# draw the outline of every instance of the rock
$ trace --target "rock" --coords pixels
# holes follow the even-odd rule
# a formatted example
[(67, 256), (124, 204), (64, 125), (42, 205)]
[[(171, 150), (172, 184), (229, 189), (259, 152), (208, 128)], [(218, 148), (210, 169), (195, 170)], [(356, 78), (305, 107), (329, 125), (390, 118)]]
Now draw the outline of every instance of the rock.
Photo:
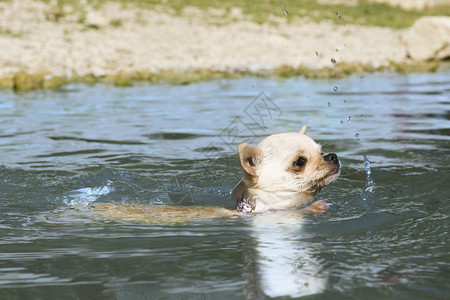
[(4, 77), (6, 78), (0, 78), (0, 89), (10, 89), (14, 88), (14, 78), (8, 77)]
[(37, 89), (42, 87), (43, 77), (43, 75), (37, 74), (30, 74), (23, 71), (18, 71), (15, 75), (13, 79), (14, 80), (13, 89), (19, 91), (27, 91)]
[(67, 78), (63, 76), (46, 75), (42, 83), (42, 88), (47, 89), (57, 89), (66, 84), (69, 82)]
[(113, 79), (114, 85), (118, 87), (128, 87), (133, 86), (133, 80), (132, 75), (121, 72), (113, 76)]
[(431, 17), (423, 17), (417, 20), (410, 29), (409, 29), (403, 34), (402, 39), (406, 47), (407, 52), (410, 57), (415, 60), (442, 60), (450, 57), (450, 17), (442, 16)]

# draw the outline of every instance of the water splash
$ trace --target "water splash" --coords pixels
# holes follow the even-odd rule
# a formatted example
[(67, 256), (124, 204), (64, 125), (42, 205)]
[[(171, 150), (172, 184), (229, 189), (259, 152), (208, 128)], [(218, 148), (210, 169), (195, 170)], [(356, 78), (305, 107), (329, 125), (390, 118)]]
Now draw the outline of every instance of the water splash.
[(355, 140), (359, 142), (360, 140), (360, 139), (359, 135), (360, 137), (359, 133), (356, 133), (355, 136)]
[(328, 107), (331, 107), (332, 105), (332, 103), (330, 102), (328, 102)]
[(348, 115), (347, 120), (350, 124), (352, 122), (352, 118), (353, 117), (349, 116)]
[(372, 170), (371, 172), (370, 162), (366, 155), (363, 155), (364, 162), (364, 166), (366, 177), (366, 183), (364, 192), (362, 196), (363, 200), (367, 200), (369, 195), (372, 193), (374, 188), (375, 184), (372, 178), (371, 179)]
[(334, 86), (333, 91), (336, 92), (338, 91), (338, 86)]
[(103, 186), (91, 188), (82, 188), (71, 192), (71, 195), (65, 197), (64, 204), (72, 206), (87, 206), (98, 199), (101, 196), (106, 195), (115, 190), (111, 185), (112, 181), (108, 180), (106, 186)]

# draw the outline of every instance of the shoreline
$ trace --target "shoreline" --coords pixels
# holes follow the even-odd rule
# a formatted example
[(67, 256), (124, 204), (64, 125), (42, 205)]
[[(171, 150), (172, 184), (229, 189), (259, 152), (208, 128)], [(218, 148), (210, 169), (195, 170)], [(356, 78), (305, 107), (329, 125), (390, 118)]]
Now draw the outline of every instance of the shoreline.
[(401, 63), (375, 68), (371, 66), (357, 65), (339, 65), (334, 68), (310, 69), (301, 67), (299, 68), (294, 68), (290, 66), (282, 66), (276, 69), (257, 71), (240, 70), (232, 73), (213, 70), (200, 69), (183, 72), (174, 72), (171, 70), (166, 70), (156, 73), (148, 73), (144, 72), (128, 73), (108, 74), (96, 77), (90, 74), (85, 76), (79, 77), (72, 76), (71, 78), (49, 74), (41, 74), (43, 73), (32, 74), (22, 71), (15, 73), (12, 77), (0, 78), (0, 90), (29, 91), (39, 89), (57, 89), (63, 86), (74, 83), (84, 83), (88, 84), (97, 83), (107, 83), (119, 87), (129, 87), (138, 82), (146, 82), (154, 84), (185, 85), (203, 81), (226, 79), (237, 79), (245, 77), (253, 77), (282, 79), (294, 77), (302, 77), (312, 79), (337, 79), (347, 77), (356, 74), (361, 74), (381, 72), (395, 72), (400, 74), (417, 73), (433, 73), (441, 69), (442, 63), (433, 61), (434, 62), (409, 63)]
[(29, 90), (43, 88), (56, 88), (69, 83), (107, 81), (119, 86), (132, 86), (133, 81), (166, 82), (174, 84), (186, 84), (202, 80), (248, 76), (269, 77), (279, 77), (302, 76), (316, 78), (337, 78), (357, 73), (384, 71), (408, 72), (415, 71), (436, 71), (439, 66), (439, 60), (411, 60), (404, 38), (409, 29), (396, 29), (346, 24), (335, 24), (329, 21), (314, 22), (296, 17), (289, 22), (281, 17), (273, 17), (268, 23), (258, 24), (252, 21), (236, 7), (227, 12), (209, 10), (208, 14), (196, 8), (187, 8), (182, 16), (174, 15), (156, 10), (124, 7), (116, 3), (107, 3), (98, 9), (87, 8), (81, 16), (70, 7), (61, 8), (62, 12), (54, 10), (54, 6), (43, 2), (15, 0), (11, 2), (0, 2), (0, 71), (0, 89)]

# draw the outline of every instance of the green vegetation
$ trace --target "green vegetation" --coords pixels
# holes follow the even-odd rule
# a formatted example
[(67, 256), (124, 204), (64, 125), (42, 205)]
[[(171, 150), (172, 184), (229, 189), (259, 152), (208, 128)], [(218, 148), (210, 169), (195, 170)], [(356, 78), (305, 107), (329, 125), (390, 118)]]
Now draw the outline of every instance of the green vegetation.
[[(399, 73), (428, 72), (436, 72), (440, 66), (439, 62), (416, 62), (412, 63), (393, 63), (387, 66), (376, 68), (370, 66), (359, 64), (353, 64), (341, 63), (337, 64), (335, 68), (311, 69), (303, 67), (295, 68), (291, 66), (283, 66), (276, 69), (270, 75), (271, 77), (280, 78), (286, 78), (298, 76), (302, 76), (306, 78), (322, 79), (337, 78), (342, 78), (347, 77), (353, 74), (371, 73), (375, 72), (394, 71)], [(254, 74), (259, 76), (262, 74)]]
[(20, 33), (18, 33), (14, 32), (7, 28), (6, 29), (1, 27), (0, 28), (0, 35), (6, 35), (17, 38), (19, 38), (23, 35)]
[(0, 79), (0, 88), (5, 89), (12, 89), (16, 91), (28, 91), (42, 88), (47, 89), (56, 89), (70, 82), (66, 77), (60, 76), (50, 76), (52, 75), (37, 73), (39, 74), (30, 74), (23, 71), (18, 71), (13, 77), (3, 78)]
[(104, 82), (111, 83), (119, 87), (128, 87), (139, 81), (162, 84), (179, 85), (185, 85), (203, 81), (222, 79), (236, 79), (245, 76), (250, 76), (280, 79), (301, 76), (308, 78), (320, 79), (331, 78), (341, 78), (349, 76), (353, 74), (361, 74), (367, 72), (372, 72), (393, 71), (401, 73), (424, 72), (436, 72), (441, 63), (437, 62), (428, 62), (416, 63), (398, 63), (385, 67), (378, 68), (362, 65), (354, 65), (342, 63), (336, 64), (336, 68), (312, 69), (302, 67), (282, 66), (272, 71), (260, 71), (256, 72), (246, 71), (242, 71), (233, 73), (204, 69), (186, 72), (178, 72), (169, 70), (161, 71), (157, 73), (146, 72), (128, 73), (121, 72), (117, 74), (100, 77), (89, 76), (68, 78), (59, 76), (51, 76), (47, 74), (31, 74), (21, 71), (16, 73), (14, 77), (0, 79), (0, 89), (11, 89), (22, 92), (38, 89), (56, 89), (66, 84), (73, 82), (80, 82), (90, 84), (98, 82)]
[[(217, 25), (229, 23), (241, 17), (231, 10), (236, 7), (241, 9), (244, 17), (258, 23), (277, 23), (277, 18), (282, 18), (290, 22), (297, 18), (303, 18), (313, 21), (330, 20), (339, 24), (355, 24), (371, 26), (381, 26), (397, 28), (404, 28), (410, 26), (418, 18), (425, 15), (450, 15), (450, 6), (444, 6), (426, 9), (422, 11), (413, 10), (409, 11), (391, 7), (385, 4), (371, 3), (365, 0), (360, 0), (358, 6), (320, 4), (312, 0), (277, 0), (231, 0), (225, 1), (215, 0), (84, 0), (93, 7), (97, 8), (108, 2), (119, 2), (125, 7), (131, 5), (155, 10), (176, 15), (183, 15), (185, 7), (196, 7), (204, 11), (206, 21)], [(199, 69), (186, 72), (178, 72), (170, 70), (165, 70), (154, 73), (148, 72), (126, 73), (122, 72), (100, 77), (89, 76), (68, 78), (46, 74), (31, 74), (24, 72), (17, 72), (14, 76), (6, 78), (0, 78), (0, 88), (12, 89), (16, 91), (25, 91), (43, 88), (48, 89), (54, 89), (71, 82), (93, 83), (98, 82), (108, 82), (121, 87), (131, 86), (137, 81), (182, 85), (201, 81), (228, 78), (238, 78), (244, 76), (251, 76), (277, 78), (287, 78), (297, 76), (302, 76), (308, 78), (340, 78), (365, 72), (392, 71), (401, 73), (420, 72), (435, 72), (439, 66), (439, 62), (420, 62), (411, 62), (397, 63), (381, 68), (374, 68), (367, 65), (336, 63), (333, 68), (313, 69), (302, 67), (282, 66), (270, 71), (262, 71), (254, 72), (243, 70), (234, 73), (203, 69)], [(85, 24), (86, 14), (86, 6), (79, 0), (59, 0), (53, 1), (41, 0), (52, 4), (50, 9), (46, 12), (46, 18), (54, 22), (59, 22), (69, 14), (74, 14), (79, 23)], [(133, 20), (113, 19), (109, 21), (109, 26), (120, 27), (128, 21)], [(9, 35), (15, 37), (20, 37), (20, 33), (15, 33), (8, 29), (0, 29), (0, 35)], [(146, 20), (139, 13), (134, 21), (140, 24), (145, 24)], [(92, 25), (86, 25), (82, 30), (100, 29)], [(210, 8), (223, 10), (211, 14)], [(65, 30), (65, 35), (70, 32)]]
[(32, 75), (22, 71), (18, 71), (13, 78), (13, 88), (16, 90), (31, 90), (40, 88), (42, 85), (44, 76), (42, 74), (38, 74)]
[[(392, 7), (387, 4), (370, 2), (366, 0), (358, 0), (359, 4), (354, 6), (341, 4), (320, 4), (313, 0), (229, 0), (225, 1), (219, 0), (171, 0), (167, 1), (163, 0), (87, 0), (88, 3), (94, 7), (99, 7), (108, 2), (118, 2), (125, 6), (136, 5), (145, 8), (157, 9), (168, 13), (183, 14), (183, 9), (187, 7), (195, 7), (205, 10), (209, 8), (221, 9), (226, 12), (230, 12), (232, 8), (241, 8), (242, 12), (252, 20), (258, 23), (270, 22), (271, 18), (275, 17), (286, 18), (289, 22), (296, 18), (306, 18), (312, 21), (318, 21), (329, 20), (341, 24), (355, 24), (369, 26), (377, 26), (397, 28), (405, 28), (411, 26), (418, 17), (433, 15), (450, 15), (450, 5), (443, 5), (422, 10), (407, 10), (397, 7)], [(83, 10), (79, 0), (57, 0), (57, 7), (62, 7), (66, 5), (72, 6), (75, 13)], [(51, 16), (57, 20), (62, 14), (61, 10), (55, 9)], [(208, 16), (208, 18), (214, 18), (214, 16)], [(42, 0), (48, 2), (50, 0)]]
[(118, 19), (113, 19), (110, 21), (110, 25), (114, 27), (121, 27), (122, 25), (122, 20)]

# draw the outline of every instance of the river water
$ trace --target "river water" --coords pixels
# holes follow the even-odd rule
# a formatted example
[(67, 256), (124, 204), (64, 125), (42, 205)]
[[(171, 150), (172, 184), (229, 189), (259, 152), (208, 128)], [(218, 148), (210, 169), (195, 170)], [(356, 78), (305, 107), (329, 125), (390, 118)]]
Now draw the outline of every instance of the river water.
[[(450, 292), (448, 231), (450, 103), (450, 72), (444, 70), (434, 74), (390, 74), (356, 75), (342, 80), (309, 80), (302, 78), (282, 80), (251, 78), (212, 81), (184, 86), (138, 84), (127, 89), (106, 85), (69, 85), (57, 91), (36, 91), (22, 94), (0, 91), (0, 299), (260, 299), (282, 296), (322, 299), (446, 299)], [(342, 169), (340, 179), (323, 190), (316, 198), (325, 200), (332, 205), (328, 213), (299, 219), (282, 213), (249, 216), (241, 219), (215, 219), (172, 225), (117, 221), (94, 215), (88, 208), (95, 203), (128, 203), (164, 205), (234, 206), (229, 193), (241, 177), (235, 150), (239, 142), (257, 142), (269, 134), (299, 130), (303, 124), (308, 124), (308, 134), (323, 145), (324, 153), (336, 152), (341, 159)]]

